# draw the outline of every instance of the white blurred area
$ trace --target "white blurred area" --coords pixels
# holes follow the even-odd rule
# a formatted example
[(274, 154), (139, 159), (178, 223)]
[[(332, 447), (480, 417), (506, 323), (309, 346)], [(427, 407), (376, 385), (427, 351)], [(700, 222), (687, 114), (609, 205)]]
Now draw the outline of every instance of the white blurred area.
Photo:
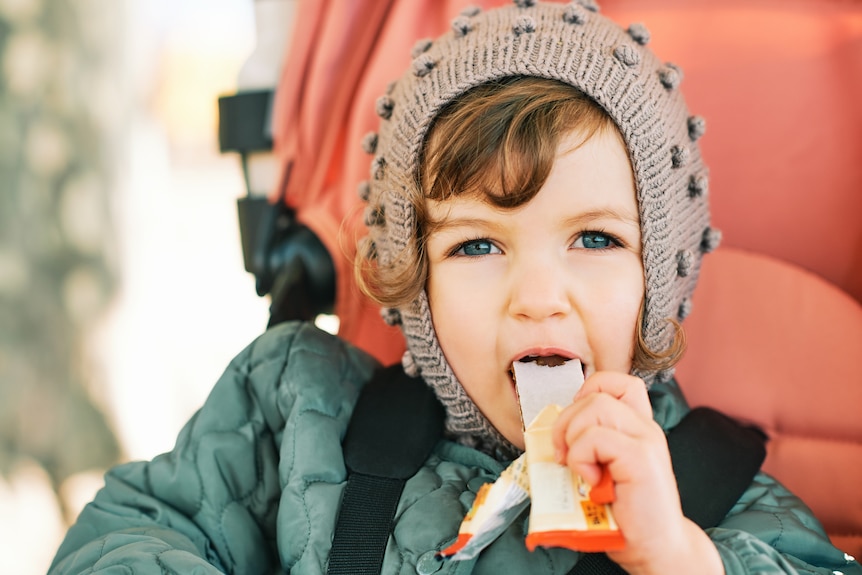
[(243, 268), (235, 201), (246, 192), (237, 155), (219, 155), (217, 137), (217, 97), (235, 92), (237, 75), (254, 42), (253, 0), (139, 0), (128, 2), (125, 73), (131, 110), (119, 192), (115, 199), (115, 228), (119, 239), (120, 289), (113, 309), (100, 332), (96, 334), (93, 347), (105, 368), (116, 429), (128, 459), (148, 459), (171, 448), (179, 427), (201, 403), (228, 361), (266, 326), (267, 301), (256, 296), (253, 279)]
[[(103, 98), (103, 103), (123, 119), (116, 151), (117, 181), (111, 196), (120, 287), (108, 313), (90, 338), (90, 359), (97, 390), (121, 443), (125, 460), (148, 459), (172, 448), (178, 431), (202, 402), (230, 359), (265, 329), (268, 316), (268, 300), (256, 296), (253, 277), (243, 269), (235, 200), (246, 192), (238, 156), (219, 154), (217, 136), (217, 97), (236, 92), (238, 72), (255, 45), (254, 0), (111, 0), (122, 4), (121, 92)], [(45, 573), (66, 531), (44, 473), (35, 465), (23, 467), (7, 480), (0, 477), (0, 573), (29, 574)], [(79, 511), (102, 484), (101, 471), (74, 477), (62, 486)], [(0, 0), (7, 7), (35, 3), (39, 0)], [(99, 0), (69, 0), (72, 4), (96, 6)]]

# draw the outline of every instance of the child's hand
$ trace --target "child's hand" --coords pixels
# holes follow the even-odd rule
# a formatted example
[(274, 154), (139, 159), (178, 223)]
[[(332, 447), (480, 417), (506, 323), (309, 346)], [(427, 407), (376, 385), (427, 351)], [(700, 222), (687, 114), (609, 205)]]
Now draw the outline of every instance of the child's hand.
[(605, 466), (615, 483), (615, 502), (611, 505), (614, 516), (626, 540), (624, 551), (609, 552), (608, 556), (630, 573), (661, 573), (690, 572), (694, 564), (699, 573), (723, 573), (723, 565), (715, 547), (703, 531), (683, 515), (666, 439), (662, 428), (652, 419), (652, 411), (644, 382), (636, 377), (616, 372), (598, 372), (588, 378), (571, 405), (564, 409), (554, 427), (553, 438), (558, 460), (567, 465), (593, 486), (601, 478), (601, 466)]

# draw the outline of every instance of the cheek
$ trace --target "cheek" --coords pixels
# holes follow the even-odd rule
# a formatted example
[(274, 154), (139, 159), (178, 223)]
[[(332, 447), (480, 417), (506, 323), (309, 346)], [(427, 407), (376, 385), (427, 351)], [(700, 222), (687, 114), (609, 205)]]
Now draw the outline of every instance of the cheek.
[(605, 284), (605, 288), (595, 292), (595, 301), (600, 302), (591, 317), (592, 344), (601, 350), (602, 368), (627, 372), (630, 371), (638, 331), (640, 327), (640, 313), (644, 297), (643, 277), (640, 265), (635, 268), (618, 274), (614, 281)]
[(466, 280), (461, 272), (450, 267), (430, 276), (426, 286), (433, 327), (439, 343), (448, 363), (468, 392), (472, 396), (470, 385), (474, 373), (486, 367), (483, 361), (476, 358), (493, 358), (496, 329), (490, 295), (474, 280)]
[(637, 326), (638, 320), (645, 293), (645, 282), (642, 264), (639, 257), (632, 255), (624, 265), (620, 266), (616, 273), (616, 279), (611, 283), (614, 287), (612, 291), (621, 316), (629, 322), (633, 331)]
[(482, 271), (488, 269), (480, 265), (432, 265), (429, 271), (429, 278), (425, 285), (435, 325), (439, 325), (443, 328), (456, 324), (468, 330), (474, 327), (471, 322), (479, 321), (490, 313), (490, 299), (494, 297), (494, 290), (488, 280), (489, 274)]
[(433, 268), (430, 273), (426, 288), (433, 327), (439, 343), (447, 357), (451, 357), (450, 351), (459, 349), (459, 333), (456, 327), (458, 318), (470, 310), (463, 303), (464, 298), (457, 297), (457, 291), (452, 288), (452, 282), (446, 281), (440, 281), (441, 273)]
[(469, 341), (474, 334), (479, 329), (487, 312), (483, 304), (483, 298), (477, 296), (476, 290), (461, 282), (454, 281), (454, 277), (446, 276), (446, 280), (438, 282), (431, 280), (427, 283), (427, 292), (433, 325), (440, 344), (445, 349), (457, 349), (459, 342)]

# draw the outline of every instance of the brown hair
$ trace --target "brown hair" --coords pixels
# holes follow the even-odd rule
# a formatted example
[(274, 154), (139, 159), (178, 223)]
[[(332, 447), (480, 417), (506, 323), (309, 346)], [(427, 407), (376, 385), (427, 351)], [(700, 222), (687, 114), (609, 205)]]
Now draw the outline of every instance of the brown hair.
[[(464, 195), (479, 196), (499, 208), (514, 208), (529, 202), (543, 186), (557, 158), (559, 143), (568, 134), (580, 135), (576, 148), (601, 131), (610, 130), (623, 140), (618, 128), (611, 118), (596, 102), (574, 87), (556, 80), (532, 77), (511, 77), (479, 85), (454, 100), (440, 111), (428, 131), (409, 200), (417, 216), (416, 237), (390, 266), (374, 265), (374, 244), (367, 238), (360, 242), (356, 270), (357, 283), (377, 303), (386, 307), (400, 307), (414, 300), (425, 286), (429, 265), (424, 249), (426, 239), (435, 225), (426, 211), (425, 199), (440, 201)], [(685, 338), (679, 323), (672, 321), (676, 332), (671, 346), (665, 352), (655, 352), (647, 348), (640, 329), (637, 334), (633, 364), (635, 369), (654, 371), (669, 368), (679, 360), (685, 348)]]

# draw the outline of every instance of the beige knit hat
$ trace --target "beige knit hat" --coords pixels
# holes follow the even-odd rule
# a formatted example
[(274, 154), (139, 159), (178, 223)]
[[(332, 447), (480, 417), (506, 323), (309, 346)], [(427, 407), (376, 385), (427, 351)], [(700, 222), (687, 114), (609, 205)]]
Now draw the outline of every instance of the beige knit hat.
[[(640, 215), (646, 289), (643, 334), (648, 348), (659, 351), (669, 348), (675, 332), (668, 319), (682, 320), (688, 313), (703, 254), (717, 247), (721, 233), (710, 227), (707, 197), (707, 171), (696, 142), (704, 131), (704, 119), (690, 115), (678, 88), (683, 74), (677, 66), (659, 61), (646, 47), (650, 33), (639, 23), (624, 29), (599, 14), (595, 2), (583, 0), (566, 4), (516, 0), (513, 5), (486, 11), (471, 7), (456, 17), (449, 32), (435, 41), (420, 41), (414, 49), (412, 66), (376, 103), (381, 120), (379, 134), (370, 134), (362, 145), (373, 157), (370, 182), (362, 195), (369, 203), (366, 220), (379, 267), (391, 264), (408, 245), (417, 242), (417, 218), (405, 191), (416, 185), (420, 153), (432, 120), (445, 105), (470, 89), (491, 80), (520, 75), (556, 79), (571, 85), (597, 101), (617, 124), (626, 143), (635, 174)], [(485, 418), (467, 396), (442, 353), (433, 328), (425, 291), (409, 305), (383, 314), (392, 323), (400, 323), (408, 348), (404, 363), (409, 371), (419, 372), (447, 408), (447, 432), (498, 457), (510, 457), (516, 451)], [(670, 378), (671, 371), (656, 373), (637, 373), (648, 382)]]

